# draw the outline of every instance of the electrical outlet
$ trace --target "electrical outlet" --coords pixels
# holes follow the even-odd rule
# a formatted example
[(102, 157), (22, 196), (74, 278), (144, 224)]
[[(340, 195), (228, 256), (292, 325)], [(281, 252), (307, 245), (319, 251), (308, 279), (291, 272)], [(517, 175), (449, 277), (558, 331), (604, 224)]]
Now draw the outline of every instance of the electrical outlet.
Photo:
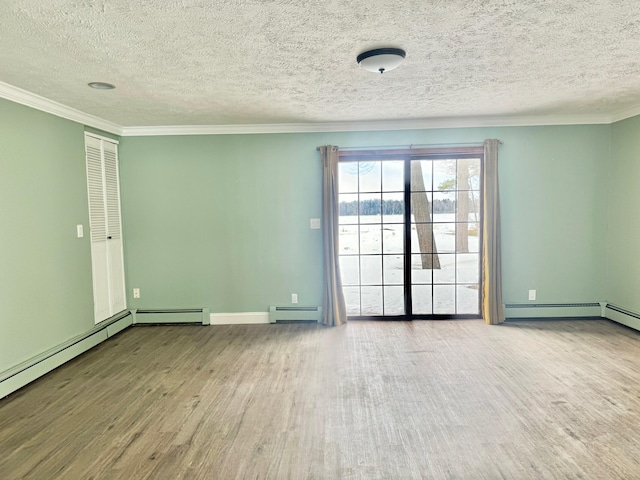
[(291, 303), (293, 304), (297, 304), (298, 302), (298, 295), (294, 293), (292, 294), (291, 295)]
[(529, 301), (533, 301), (536, 300), (536, 290), (529, 290), (529, 295), (528, 297)]
[(138, 288), (134, 288), (133, 291), (133, 298), (140, 298), (140, 289)]

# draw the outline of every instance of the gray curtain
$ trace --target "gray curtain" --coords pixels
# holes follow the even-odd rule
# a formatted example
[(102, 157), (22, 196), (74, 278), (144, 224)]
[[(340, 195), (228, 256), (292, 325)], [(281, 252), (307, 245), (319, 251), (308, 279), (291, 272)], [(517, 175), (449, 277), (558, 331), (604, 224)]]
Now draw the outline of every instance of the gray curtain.
[(500, 218), (498, 176), (498, 156), (499, 140), (489, 139), (484, 142), (484, 158), (483, 181), (484, 186), (483, 199), (482, 277), (482, 312), (485, 322), (489, 324), (501, 324), (505, 321), (502, 299), (502, 287)]
[(338, 253), (339, 229), (338, 221), (339, 215), (338, 161), (339, 156), (337, 147), (328, 145), (318, 148), (321, 154), (323, 175), (322, 200), (323, 255), (324, 259), (323, 266), (325, 283), (324, 287), (322, 321), (325, 326), (337, 326), (347, 322), (346, 310), (340, 274)]

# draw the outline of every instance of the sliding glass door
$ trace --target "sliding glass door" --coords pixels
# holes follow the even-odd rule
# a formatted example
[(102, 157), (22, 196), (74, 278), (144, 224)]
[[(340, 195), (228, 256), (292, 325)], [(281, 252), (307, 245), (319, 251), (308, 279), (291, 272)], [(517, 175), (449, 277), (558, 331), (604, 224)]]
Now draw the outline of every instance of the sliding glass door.
[(386, 161), (344, 162), (339, 164), (340, 202), (340, 236), (339, 247), (341, 271), (348, 316), (392, 316), (405, 314), (405, 277), (404, 272), (405, 244), (404, 240), (405, 222), (405, 189), (404, 160), (387, 160)]
[(480, 316), (480, 201), (481, 155), (460, 155), (453, 157), (407, 155), (403, 156), (381, 155), (380, 158), (348, 158), (340, 162), (340, 242), (339, 251), (341, 272), (348, 316), (356, 318), (447, 318)]

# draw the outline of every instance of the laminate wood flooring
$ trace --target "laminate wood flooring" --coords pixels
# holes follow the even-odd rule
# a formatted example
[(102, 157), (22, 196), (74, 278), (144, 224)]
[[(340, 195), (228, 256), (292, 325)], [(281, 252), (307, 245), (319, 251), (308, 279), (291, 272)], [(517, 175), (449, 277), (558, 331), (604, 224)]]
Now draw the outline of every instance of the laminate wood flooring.
[(337, 329), (305, 324), (190, 327), (168, 326), (131, 328), (17, 392), (0, 401), (0, 479), (25, 479), (608, 479), (640, 479), (640, 333), (605, 320), (521, 321), (490, 327), (478, 320), (419, 322), (352, 322)]

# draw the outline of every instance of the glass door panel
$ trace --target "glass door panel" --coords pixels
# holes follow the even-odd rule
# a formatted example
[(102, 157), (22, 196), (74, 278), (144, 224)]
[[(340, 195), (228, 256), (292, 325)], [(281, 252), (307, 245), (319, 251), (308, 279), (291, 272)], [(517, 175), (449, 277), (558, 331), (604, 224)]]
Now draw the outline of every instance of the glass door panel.
[(404, 160), (343, 162), (339, 164), (340, 198), (340, 218), (339, 245), (340, 265), (343, 282), (348, 315), (355, 316), (405, 315), (404, 272), (404, 217), (405, 213), (404, 194), (405, 185), (404, 172)]
[(479, 314), (479, 293), (480, 271), (479, 240), (480, 216), (479, 203), (481, 162), (479, 158), (469, 159), (455, 159), (411, 160), (411, 250), (412, 254), (411, 271), (413, 315), (440, 315)]
[(481, 158), (434, 158), (429, 159), (369, 160), (352, 160), (339, 163), (340, 196), (339, 201), (339, 257), (348, 316), (432, 316), (479, 315), (480, 269), (480, 191)]

